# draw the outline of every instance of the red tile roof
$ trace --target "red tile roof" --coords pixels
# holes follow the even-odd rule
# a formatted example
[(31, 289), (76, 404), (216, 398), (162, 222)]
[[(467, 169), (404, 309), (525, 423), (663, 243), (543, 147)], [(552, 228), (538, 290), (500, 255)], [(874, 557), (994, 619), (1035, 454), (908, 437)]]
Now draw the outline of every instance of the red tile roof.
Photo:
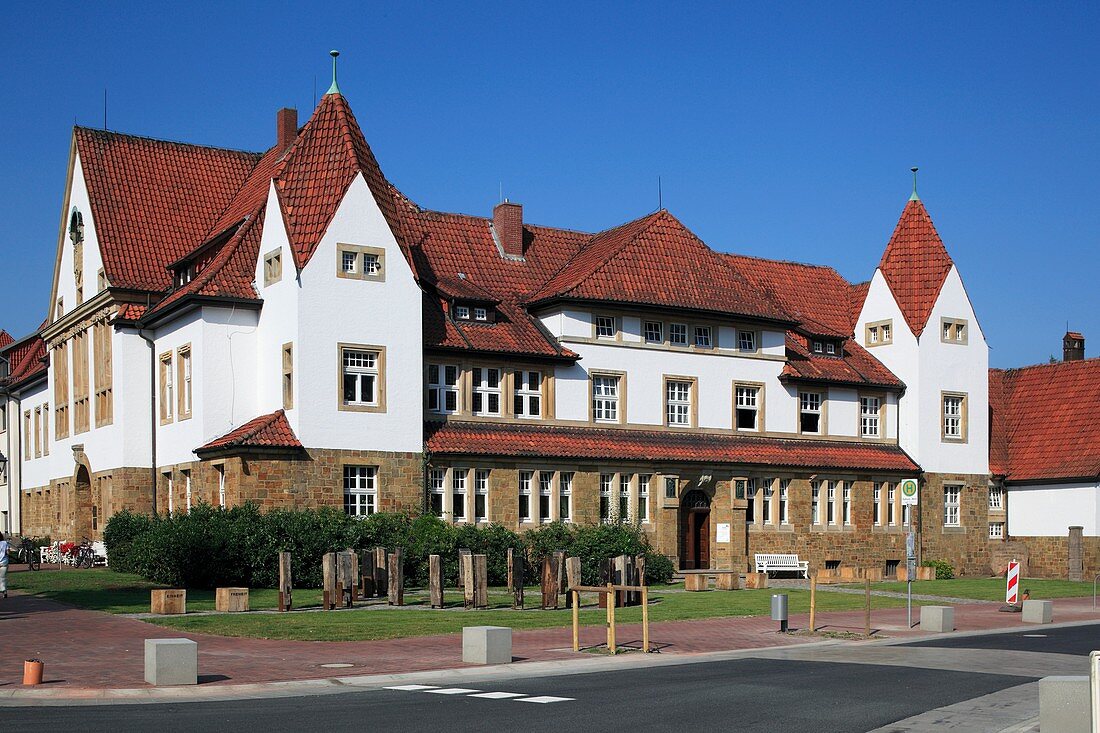
[(992, 472), (1003, 475), (1011, 482), (1046, 481), (1057, 479), (1095, 479), (1100, 477), (1100, 359), (1093, 358), (1006, 370), (990, 369), (990, 399), (992, 414), (990, 459)]
[(724, 257), (711, 249), (665, 209), (593, 236), (579, 253), (528, 300), (534, 304), (563, 300), (604, 301), (651, 305), (747, 316), (789, 322), (792, 318), (776, 301), (773, 294), (756, 288), (742, 273), (729, 265)]
[(800, 380), (850, 384), (856, 386), (876, 386), (899, 389), (905, 386), (894, 374), (853, 339), (848, 339), (841, 344), (839, 355), (817, 354), (810, 347), (810, 337), (794, 332), (788, 332), (786, 340), (786, 353), (788, 360), (782, 371), (782, 377)]
[(831, 267), (760, 258), (734, 254), (725, 254), (724, 258), (734, 269), (743, 274), (760, 290), (765, 290), (779, 303), (782, 308), (799, 322), (798, 330), (811, 334), (846, 338), (853, 332), (848, 299), (850, 284)]
[(668, 461), (711, 464), (724, 463), (815, 468), (835, 468), (914, 472), (920, 469), (902, 449), (895, 445), (800, 439), (783, 439), (733, 435), (720, 435), (574, 427), (452, 422), (426, 424), (426, 450), (432, 454), (460, 456), (497, 455), (530, 458), (558, 458), (635, 461)]
[(282, 409), (272, 413), (258, 417), (221, 437), (209, 442), (196, 450), (196, 454), (222, 449), (238, 448), (303, 449), (302, 445), (294, 433)]
[(9, 374), (0, 384), (10, 388), (19, 386), (39, 377), (44, 376), (47, 371), (47, 354), (45, 342), (36, 334), (11, 343), (4, 347), (4, 356), (9, 362)]
[(852, 284), (849, 289), (849, 307), (850, 321), (853, 329), (858, 321), (864, 305), (870, 285), (870, 280), (862, 283)]
[(171, 275), (164, 267), (199, 246), (260, 159), (260, 154), (149, 139), (76, 126), (74, 136), (88, 190), (93, 217), (107, 279), (115, 287), (163, 292), (171, 285)]
[(0, 329), (0, 350), (8, 346), (14, 342), (14, 338), (4, 330)]
[(943, 284), (953, 264), (922, 202), (914, 199), (908, 202), (884, 252), (879, 266), (912, 332), (919, 337), (925, 327)]

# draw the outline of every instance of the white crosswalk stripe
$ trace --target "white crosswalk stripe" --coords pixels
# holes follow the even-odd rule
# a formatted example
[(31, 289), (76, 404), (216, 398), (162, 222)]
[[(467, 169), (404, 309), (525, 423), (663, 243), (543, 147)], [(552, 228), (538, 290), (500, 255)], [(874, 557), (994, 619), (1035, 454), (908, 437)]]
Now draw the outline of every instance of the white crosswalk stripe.
[(438, 688), (438, 686), (428, 685), (408, 684), (410, 685), (402, 685), (386, 687), (383, 689), (405, 691), (424, 691)]
[(485, 699), (506, 700), (544, 704), (568, 701), (574, 701), (574, 698), (561, 697), (544, 695), (540, 696), (529, 696), (525, 693), (497, 691), (483, 692), (476, 689), (452, 687), (443, 687), (432, 685), (409, 684), (384, 687), (383, 689), (400, 691), (421, 692), (435, 694), (472, 697)]
[(504, 699), (524, 697), (525, 693), (499, 692), (487, 692), (485, 693), (481, 693), (469, 695), (469, 697), (492, 699)]
[(565, 701), (571, 701), (575, 699), (571, 698), (559, 697), (551, 696), (535, 696), (531, 697), (526, 697), (515, 700), (520, 702), (541, 703), (551, 703)]
[(480, 692), (480, 690), (463, 688), (443, 688), (439, 689), (424, 690), (431, 694), (458, 695), (466, 695)]

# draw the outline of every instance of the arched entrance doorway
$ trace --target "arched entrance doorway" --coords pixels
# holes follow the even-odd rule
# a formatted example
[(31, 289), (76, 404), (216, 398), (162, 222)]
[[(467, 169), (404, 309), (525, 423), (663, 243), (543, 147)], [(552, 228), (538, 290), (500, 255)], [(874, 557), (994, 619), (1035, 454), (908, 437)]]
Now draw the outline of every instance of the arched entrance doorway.
[(86, 537), (93, 539), (92, 521), (93, 499), (90, 475), (87, 467), (82, 464), (78, 464), (72, 483), (69, 523), (71, 540), (77, 542)]
[(711, 501), (709, 496), (703, 491), (697, 489), (689, 492), (681, 499), (680, 520), (680, 561), (681, 569), (710, 569), (710, 517)]

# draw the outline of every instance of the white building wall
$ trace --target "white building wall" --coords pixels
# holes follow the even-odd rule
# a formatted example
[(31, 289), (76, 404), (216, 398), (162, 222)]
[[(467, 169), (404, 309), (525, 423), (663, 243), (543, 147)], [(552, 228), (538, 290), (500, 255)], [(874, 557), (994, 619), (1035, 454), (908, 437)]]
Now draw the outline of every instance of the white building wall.
[(73, 268), (75, 251), (68, 233), (69, 222), (74, 208), (80, 211), (83, 217), (84, 228), (83, 253), (83, 301), (90, 300), (98, 291), (98, 272), (103, 266), (96, 230), (92, 217), (90, 202), (78, 153), (74, 158), (74, 167), (69, 195), (69, 205), (66, 211), (63, 227), (59, 268), (55, 275), (56, 289), (57, 293), (54, 303), (49, 304), (51, 319), (56, 315), (56, 298), (62, 298), (65, 312), (68, 313), (77, 307), (76, 296), (76, 287)]
[(1010, 486), (1007, 490), (1007, 530), (1009, 535), (1017, 537), (1049, 536), (1066, 537), (1070, 526), (1082, 526), (1084, 536), (1100, 536), (1100, 484), (1093, 482)]
[[(300, 441), (308, 447), (414, 452), (423, 450), (423, 353), (422, 294), (410, 268), (361, 174), (354, 179), (312, 258), (300, 274), (299, 316), (297, 429)], [(342, 392), (338, 348), (341, 343), (386, 347), (386, 412), (340, 411)], [(385, 249), (384, 282), (337, 277), (338, 243)]]

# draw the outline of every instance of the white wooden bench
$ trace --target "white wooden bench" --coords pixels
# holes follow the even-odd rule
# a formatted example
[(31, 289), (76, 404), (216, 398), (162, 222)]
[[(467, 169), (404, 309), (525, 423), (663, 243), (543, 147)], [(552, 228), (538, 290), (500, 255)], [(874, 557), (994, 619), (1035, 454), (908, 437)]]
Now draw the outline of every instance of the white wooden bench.
[(792, 554), (755, 553), (755, 560), (756, 572), (767, 573), (781, 571), (790, 571), (799, 573), (804, 577), (808, 578), (808, 561), (800, 561), (797, 555)]

